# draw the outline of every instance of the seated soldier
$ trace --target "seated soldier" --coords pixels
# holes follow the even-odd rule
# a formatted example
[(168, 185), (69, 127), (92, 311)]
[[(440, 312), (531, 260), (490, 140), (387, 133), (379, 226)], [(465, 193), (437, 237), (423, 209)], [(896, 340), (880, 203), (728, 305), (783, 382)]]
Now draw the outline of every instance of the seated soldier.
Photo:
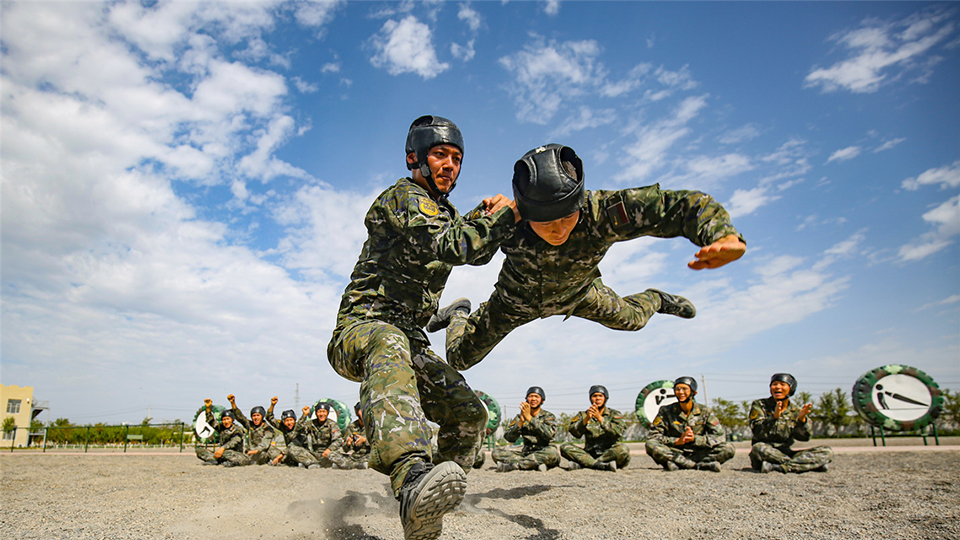
[(560, 444), (560, 454), (570, 462), (569, 470), (575, 470), (582, 467), (603, 470), (615, 471), (628, 465), (630, 460), (629, 449), (620, 440), (626, 427), (622, 412), (606, 407), (609, 394), (603, 385), (593, 385), (589, 391), (590, 407), (585, 411), (577, 413), (570, 421), (568, 431), (574, 438), (585, 438), (585, 444), (583, 449), (571, 442)]
[(270, 461), (271, 465), (285, 464), (289, 466), (301, 466), (309, 468), (318, 468), (320, 465), (310, 451), (306, 429), (309, 416), (304, 415), (298, 420), (293, 410), (284, 410), (281, 414), (281, 418), (279, 424), (272, 413), (278, 400), (276, 396), (271, 399), (271, 404), (267, 411), (267, 421), (284, 436), (285, 449), (277, 456)]
[(674, 471), (678, 469), (697, 469), (721, 472), (721, 463), (728, 461), (735, 455), (735, 447), (726, 441), (725, 430), (711, 409), (695, 402), (694, 397), (697, 392), (697, 383), (692, 377), (680, 377), (674, 381), (674, 391), (678, 402), (661, 407), (651, 427), (651, 437), (646, 444), (646, 453), (667, 471)]
[(364, 469), (368, 468), (368, 460), (371, 447), (365, 435), (365, 428), (363, 420), (362, 409), (359, 402), (355, 404), (354, 409), (357, 419), (347, 426), (343, 435), (343, 441), (340, 452), (345, 461), (346, 468), (359, 469)]
[(246, 455), (250, 458), (251, 464), (263, 465), (280, 455), (280, 451), (272, 444), (276, 433), (275, 429), (265, 420), (265, 409), (261, 406), (256, 406), (251, 409), (249, 420), (245, 417), (235, 403), (235, 396), (231, 394), (226, 397), (231, 404), (236, 421), (247, 430), (248, 444)]
[[(310, 450), (322, 468), (323, 467), (349, 468), (340, 451), (342, 440), (337, 422), (329, 417), (330, 404), (325, 402), (317, 402), (314, 407), (315, 415), (306, 425), (306, 431), (309, 437)], [(303, 416), (310, 418), (310, 407), (303, 407)]]
[(773, 471), (788, 473), (798, 473), (816, 470), (826, 472), (832, 459), (832, 449), (827, 446), (819, 446), (804, 450), (795, 451), (790, 448), (795, 441), (809, 441), (810, 435), (807, 425), (807, 417), (812, 409), (812, 404), (808, 403), (799, 407), (789, 399), (795, 392), (797, 384), (795, 378), (787, 373), (777, 373), (771, 377), (770, 388), (771, 397), (754, 401), (751, 405), (749, 419), (752, 432), (752, 448), (749, 455), (753, 469), (766, 473)]
[(520, 439), (524, 440), (522, 449), (498, 447), (493, 450), (492, 458), (497, 464), (497, 472), (505, 472), (516, 470), (535, 470), (543, 471), (558, 466), (560, 461), (560, 452), (556, 445), (552, 444), (552, 440), (558, 429), (558, 424), (554, 415), (541, 407), (545, 399), (545, 393), (541, 387), (533, 386), (527, 390), (526, 400), (520, 404), (520, 413), (510, 423), (504, 433), (504, 438), (509, 442), (514, 442)]
[(234, 413), (230, 410), (224, 410), (221, 414), (221, 422), (217, 423), (212, 412), (212, 399), (204, 399), (206, 422), (214, 428), (218, 434), (219, 444), (212, 453), (206, 446), (198, 445), (195, 450), (198, 458), (208, 464), (214, 465), (222, 464), (226, 467), (249, 465), (249, 459), (243, 452), (243, 442), (244, 434), (239, 425), (234, 423)]

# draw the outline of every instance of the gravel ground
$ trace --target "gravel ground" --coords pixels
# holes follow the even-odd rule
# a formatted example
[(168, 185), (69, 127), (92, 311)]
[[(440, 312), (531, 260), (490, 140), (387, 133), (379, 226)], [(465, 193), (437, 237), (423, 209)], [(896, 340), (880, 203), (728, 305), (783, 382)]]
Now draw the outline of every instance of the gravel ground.
[[(901, 539), (960, 539), (960, 447), (940, 447), (932, 451), (858, 451), (853, 447), (837, 453), (830, 472), (795, 475), (751, 473), (747, 454), (740, 452), (720, 474), (698, 471), (662, 472), (636, 445), (631, 466), (615, 473), (588, 470), (496, 473), (489, 458), (485, 467), (468, 474), (468, 494), (460, 508), (445, 517), (443, 539), (479, 540), (642, 539), (837, 539), (866, 538)], [(389, 494), (386, 477), (373, 471), (308, 470), (280, 467), (222, 468), (202, 465), (192, 454), (92, 454), (78, 455), (13, 453), (1, 455), (0, 537), (23, 539), (261, 539), (402, 540), (397, 503)]]

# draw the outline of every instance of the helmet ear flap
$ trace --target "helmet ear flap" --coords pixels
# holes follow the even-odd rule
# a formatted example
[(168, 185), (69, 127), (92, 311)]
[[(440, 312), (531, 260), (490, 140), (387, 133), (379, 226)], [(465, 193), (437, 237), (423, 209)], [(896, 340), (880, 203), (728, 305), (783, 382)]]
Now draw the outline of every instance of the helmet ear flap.
[(514, 185), (528, 186), (531, 175), (530, 167), (525, 160), (518, 160), (514, 166)]

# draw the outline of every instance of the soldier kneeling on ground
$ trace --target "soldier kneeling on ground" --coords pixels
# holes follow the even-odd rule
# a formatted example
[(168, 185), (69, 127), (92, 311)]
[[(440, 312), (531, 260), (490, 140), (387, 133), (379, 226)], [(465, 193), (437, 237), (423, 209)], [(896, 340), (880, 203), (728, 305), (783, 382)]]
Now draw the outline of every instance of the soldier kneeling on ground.
[(735, 447), (726, 441), (725, 430), (711, 409), (695, 402), (694, 397), (697, 392), (697, 381), (690, 377), (680, 377), (674, 381), (674, 391), (678, 401), (661, 407), (652, 425), (652, 434), (646, 445), (646, 453), (667, 471), (674, 471), (680, 469), (697, 469), (721, 472), (721, 463), (728, 461), (735, 455)]

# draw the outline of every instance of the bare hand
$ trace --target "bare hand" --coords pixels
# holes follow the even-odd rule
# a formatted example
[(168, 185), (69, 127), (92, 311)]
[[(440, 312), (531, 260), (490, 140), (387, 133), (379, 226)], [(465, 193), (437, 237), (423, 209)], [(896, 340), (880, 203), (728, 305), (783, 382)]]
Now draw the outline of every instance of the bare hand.
[(284, 456), (282, 454), (278, 456), (271, 461), (271, 464), (276, 465), (280, 463)]
[(212, 405), (212, 400), (208, 398), (209, 399), (204, 399), (204, 404), (207, 409), (211, 409), (210, 408)]
[(521, 418), (524, 423), (529, 422), (532, 418), (531, 408), (528, 402), (523, 401), (520, 405), (520, 412)]
[(302, 412), (304, 415), (308, 415), (310, 411), (310, 406), (305, 406), (304, 408), (303, 406)]
[(713, 269), (721, 267), (742, 257), (746, 250), (746, 244), (741, 241), (736, 235), (728, 235), (702, 248), (695, 254), (696, 260), (689, 262), (688, 267), (694, 270), (709, 269)]
[(691, 428), (687, 426), (684, 431), (681, 437), (677, 439), (676, 444), (678, 445), (682, 445), (690, 443), (695, 440), (695, 436)]
[(483, 201), (487, 215), (493, 215), (501, 209), (505, 207), (509, 207), (513, 210), (514, 214), (515, 223), (520, 221), (520, 217), (519, 212), (514, 201), (501, 194), (498, 194), (493, 197), (484, 198)]
[(354, 443), (356, 445), (361, 445), (367, 442), (367, 441), (366, 437), (361, 435), (356, 437)]
[(233, 394), (229, 394), (227, 397), (227, 400), (232, 404), (234, 404), (235, 400), (235, 396)]
[(807, 416), (812, 410), (812, 404), (807, 402), (801, 409), (796, 420), (800, 422), (805, 422)]
[(272, 406), (277, 404), (278, 402), (278, 397), (274, 396), (275, 397), (272, 397), (270, 401), (271, 405)]
[(325, 458), (327, 458), (328, 457), (330, 453), (330, 449), (328, 448), (322, 453), (322, 457)]
[(598, 407), (593, 403), (586, 412), (587, 416), (594, 418), (601, 422), (602, 422), (602, 415), (601, 415)]
[(216, 459), (220, 459), (221, 458), (223, 454), (225, 449), (222, 447), (218, 447), (214, 452), (214, 454), (213, 454)]
[(775, 419), (779, 419), (782, 414), (786, 408), (786, 402), (778, 400), (774, 410), (773, 415)]
[(251, 456), (256, 454), (260, 451), (255, 449), (254, 449), (247, 451), (247, 455), (251, 455)]

